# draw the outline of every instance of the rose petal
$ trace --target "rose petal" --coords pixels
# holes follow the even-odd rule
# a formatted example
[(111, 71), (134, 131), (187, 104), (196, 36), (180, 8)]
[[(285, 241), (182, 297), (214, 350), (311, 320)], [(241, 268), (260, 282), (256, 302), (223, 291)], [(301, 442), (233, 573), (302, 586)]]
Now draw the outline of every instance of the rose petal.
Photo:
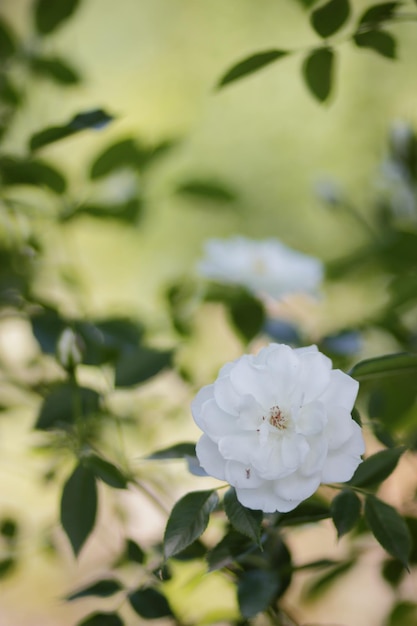
[(196, 445), (196, 455), (202, 468), (211, 476), (220, 480), (225, 480), (225, 467), (226, 463), (225, 460), (219, 452), (216, 444), (206, 435), (202, 435)]
[(256, 510), (261, 510), (268, 513), (279, 512), (283, 513), (293, 510), (301, 501), (301, 499), (291, 500), (286, 500), (278, 496), (274, 490), (274, 485), (272, 481), (268, 481), (259, 487), (252, 489), (236, 488), (236, 494), (238, 499), (243, 506)]
[(353, 420), (349, 411), (341, 407), (335, 407), (329, 410), (329, 417), (325, 432), (329, 445), (329, 450), (335, 450), (341, 447), (349, 440), (352, 435), (355, 422)]
[(340, 370), (331, 370), (329, 385), (320, 398), (321, 401), (325, 403), (327, 407), (339, 406), (344, 408), (351, 412), (356, 399), (359, 387), (359, 383), (355, 380)]
[(286, 500), (290, 500), (295, 497), (301, 501), (311, 496), (316, 491), (320, 484), (320, 475), (319, 473), (309, 476), (304, 476), (297, 472), (296, 472), (283, 479), (279, 480), (274, 483), (274, 488), (276, 495)]
[(235, 433), (239, 433), (240, 427), (236, 418), (228, 413), (222, 411), (213, 398), (211, 398), (202, 405), (200, 414), (198, 424), (212, 440), (217, 442), (221, 437)]
[(208, 385), (203, 387), (202, 387), (194, 398), (191, 404), (191, 411), (194, 419), (198, 426), (203, 430), (204, 430), (202, 423), (202, 407), (205, 402), (209, 399), (213, 397), (213, 385)]
[(259, 477), (253, 467), (234, 461), (227, 461), (225, 468), (225, 478), (228, 483), (237, 488), (257, 488), (264, 482), (262, 478)]
[(306, 436), (314, 436), (322, 432), (327, 422), (327, 418), (324, 404), (317, 401), (316, 402), (312, 402), (302, 407), (295, 419), (295, 424), (296, 432), (300, 433)]

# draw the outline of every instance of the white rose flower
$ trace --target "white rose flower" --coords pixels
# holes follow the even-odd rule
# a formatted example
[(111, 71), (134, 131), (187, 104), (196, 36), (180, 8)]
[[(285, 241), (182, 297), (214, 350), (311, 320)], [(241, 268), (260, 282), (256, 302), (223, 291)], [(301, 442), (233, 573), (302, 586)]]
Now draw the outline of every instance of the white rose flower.
[(205, 245), (205, 255), (202, 261), (197, 266), (200, 275), (219, 282), (243, 286), (255, 294), (265, 294), (275, 299), (279, 298), (290, 293), (314, 293), (318, 288), (323, 278), (323, 264), (317, 259), (291, 249), (275, 239), (270, 239), (258, 241), (239, 236), (235, 236), (228, 240), (212, 239), (207, 241)]
[(305, 348), (294, 349), (286, 345), (272, 343), (255, 355), (246, 355), (223, 366), (215, 382), (202, 388), (193, 400), (192, 413), (195, 421), (204, 433), (197, 443), (196, 452), (202, 468), (211, 476), (226, 481), (236, 489), (237, 498), (245, 507), (271, 512), (288, 512), (314, 493), (321, 483), (344, 482), (351, 478), (360, 462), (365, 449), (361, 429), (350, 415), (358, 392), (358, 383), (340, 370), (332, 369), (332, 362), (313, 345)]

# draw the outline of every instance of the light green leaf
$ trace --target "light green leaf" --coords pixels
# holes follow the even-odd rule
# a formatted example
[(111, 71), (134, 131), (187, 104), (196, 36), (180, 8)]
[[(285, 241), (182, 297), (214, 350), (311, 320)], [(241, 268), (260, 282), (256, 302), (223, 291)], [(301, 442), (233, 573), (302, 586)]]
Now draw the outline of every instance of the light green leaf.
[(31, 138), (29, 144), (31, 150), (33, 151), (87, 129), (100, 129), (107, 125), (110, 121), (114, 119), (112, 115), (110, 115), (100, 108), (95, 110), (87, 111), (76, 115), (65, 125), (49, 127), (34, 134)]
[(390, 33), (380, 30), (371, 30), (362, 33), (360, 32), (356, 33), (353, 37), (354, 42), (358, 47), (370, 49), (387, 58), (392, 59), (396, 59), (396, 40)]
[(312, 12), (310, 20), (313, 28), (321, 37), (326, 38), (337, 32), (346, 22), (350, 14), (350, 7), (349, 0), (329, 0), (327, 3)]
[(377, 540), (386, 551), (401, 562), (407, 570), (408, 568), (408, 561), (411, 548), (411, 539), (409, 530), (406, 523), (396, 509), (380, 500), (372, 495), (367, 495), (365, 502), (365, 518), (370, 529)]
[(218, 503), (218, 496), (216, 491), (211, 490), (188, 493), (175, 504), (168, 520), (165, 531), (164, 538), (164, 550), (165, 558), (171, 557), (177, 554), (193, 543), (205, 530), (208, 524), (211, 512), (215, 509)]
[(386, 479), (394, 470), (401, 456), (407, 448), (404, 447), (392, 448), (380, 451), (369, 457), (361, 463), (358, 467), (349, 483), (357, 487), (368, 487), (379, 483)]
[(161, 618), (174, 615), (166, 598), (161, 592), (154, 588), (149, 587), (147, 588), (140, 588), (129, 594), (128, 599), (131, 606), (138, 615), (148, 620)]
[(348, 489), (345, 489), (338, 494), (332, 501), (330, 509), (331, 515), (338, 534), (339, 538), (351, 530), (356, 524), (360, 517), (361, 509), (361, 502), (358, 496), (352, 491)]
[(228, 70), (218, 83), (218, 89), (230, 83), (242, 78), (259, 70), (273, 62), (287, 55), (287, 51), (275, 49), (257, 53), (241, 61)]
[(80, 464), (76, 468), (64, 486), (61, 501), (61, 521), (63, 528), (69, 539), (74, 553), (77, 556), (94, 527), (95, 523), (97, 508), (97, 492), (95, 476), (89, 469)]
[(262, 525), (263, 515), (261, 511), (252, 510), (245, 507), (241, 504), (237, 498), (235, 489), (231, 488), (226, 493), (224, 497), (224, 506), (225, 512), (234, 529), (250, 538), (251, 540), (260, 545), (261, 523)]

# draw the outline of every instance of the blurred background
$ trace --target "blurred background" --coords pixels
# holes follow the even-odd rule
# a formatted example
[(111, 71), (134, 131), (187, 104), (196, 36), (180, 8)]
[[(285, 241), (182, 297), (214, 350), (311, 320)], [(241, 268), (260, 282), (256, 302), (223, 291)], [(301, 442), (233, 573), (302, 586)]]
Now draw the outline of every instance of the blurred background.
[[(1, 193), (17, 206), (34, 206), (16, 218), (20, 232), (35, 236), (41, 250), (31, 280), (39, 301), (51, 303), (68, 316), (127, 316), (141, 321), (151, 344), (163, 350), (179, 340), (172, 328), (166, 290), (195, 278), (205, 239), (239, 234), (259, 239), (275, 237), (295, 249), (317, 257), (329, 265), (359, 251), (369, 240), (369, 227), (375, 215), (375, 197), (388, 191), (392, 182), (383, 166), (389, 151), (389, 138), (399, 124), (417, 127), (417, 90), (415, 85), (416, 23), (404, 20), (389, 26), (399, 43), (396, 61), (353, 46), (344, 36), (369, 2), (352, 2), (353, 15), (334, 40), (337, 56), (332, 95), (322, 104), (308, 91), (301, 74), (304, 53), (320, 43), (309, 23), (304, 2), (293, 0), (82, 0), (73, 17), (42, 39), (35, 34), (31, 0), (0, 0), (0, 15), (23, 43), (27, 54), (65, 59), (81, 80), (52, 80), (46, 69), (29, 72), (18, 63), (9, 70), (22, 100), (3, 135), (2, 153), (24, 159), (30, 137), (42, 129), (65, 125), (78, 113), (100, 108), (115, 119), (103, 127), (89, 129), (41, 147), (36, 155), (66, 174), (66, 191), (57, 198), (53, 192), (17, 185)], [(0, 421), (1, 516), (20, 520), (20, 547), (26, 563), (2, 578), (0, 592), (0, 626), (71, 626), (86, 613), (87, 599), (76, 605), (61, 601), (70, 590), (104, 572), (119, 551), (125, 529), (142, 542), (158, 540), (166, 522), (157, 505), (142, 492), (109, 494), (103, 489), (98, 529), (76, 563), (58, 526), (59, 486), (71, 467), (65, 451), (57, 464), (41, 451), (42, 435), (30, 430), (40, 406), (39, 396), (2, 379), (3, 404), (15, 399)], [(156, 376), (148, 385), (113, 397), (115, 412), (133, 420), (124, 430), (124, 453), (135, 462), (140, 456), (180, 440), (195, 441), (200, 434), (190, 418), (189, 403), (198, 386), (211, 382), (222, 364), (240, 355), (247, 348), (227, 322), (222, 306), (206, 302), (197, 312), (190, 337), (180, 340), (176, 362), (184, 377), (172, 372)], [(290, 313), (312, 341), (355, 324), (385, 307), (388, 279), (371, 266), (340, 282), (325, 282), (321, 299), (293, 304)], [(353, 626), (378, 626), (392, 599), (391, 590), (376, 572), (377, 553), (371, 550), (361, 569), (348, 574), (349, 579), (318, 603), (299, 605), (300, 585), (296, 585), (288, 602), (299, 607), (302, 623)], [(214, 574), (204, 582), (204, 568), (183, 571), (177, 563), (179, 573), (170, 595), (182, 599), (184, 618), (209, 623), (227, 623), (237, 615), (232, 590)], [(38, 363), (39, 347), (26, 320), (5, 315), (0, 328), (1, 363), (18, 381), (40, 376), (52, 363)], [(176, 495), (201, 487), (202, 479), (189, 475), (181, 464), (145, 467), (138, 460), (136, 470), (154, 474), (170, 510)], [(326, 550), (333, 555), (345, 550), (325, 521), (321, 527), (297, 530), (289, 540), (296, 555), (317, 559)], [(159, 154), (138, 173), (125, 166), (101, 175), (99, 158), (111, 145), (124, 141)], [(217, 89), (218, 81), (231, 66), (249, 55), (272, 47), (295, 52), (236, 83)], [(397, 350), (397, 341), (385, 332), (366, 332), (355, 359)], [(200, 608), (212, 593), (219, 601), (217, 622)], [(106, 377), (86, 368), (82, 375), (99, 389), (106, 389)], [(414, 489), (408, 466), (400, 475), (404, 492)], [(393, 505), (402, 500), (397, 483), (386, 488)], [(339, 207), (333, 196), (347, 197), (354, 211)], [(103, 216), (119, 207), (125, 217)], [(126, 624), (140, 624), (140, 618), (129, 616)], [(48, 482), (48, 470), (59, 479)], [(370, 450), (379, 448), (370, 438)], [(191, 580), (202, 583), (197, 591)]]

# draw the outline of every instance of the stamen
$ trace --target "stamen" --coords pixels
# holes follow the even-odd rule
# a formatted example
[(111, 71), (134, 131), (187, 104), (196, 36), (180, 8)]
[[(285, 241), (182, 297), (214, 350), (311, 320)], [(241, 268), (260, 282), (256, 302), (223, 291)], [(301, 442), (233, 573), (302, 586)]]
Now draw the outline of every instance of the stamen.
[(270, 412), (269, 419), (269, 423), (274, 427), (280, 430), (286, 429), (287, 425), (287, 420), (286, 416), (282, 412), (278, 405), (271, 407)]

